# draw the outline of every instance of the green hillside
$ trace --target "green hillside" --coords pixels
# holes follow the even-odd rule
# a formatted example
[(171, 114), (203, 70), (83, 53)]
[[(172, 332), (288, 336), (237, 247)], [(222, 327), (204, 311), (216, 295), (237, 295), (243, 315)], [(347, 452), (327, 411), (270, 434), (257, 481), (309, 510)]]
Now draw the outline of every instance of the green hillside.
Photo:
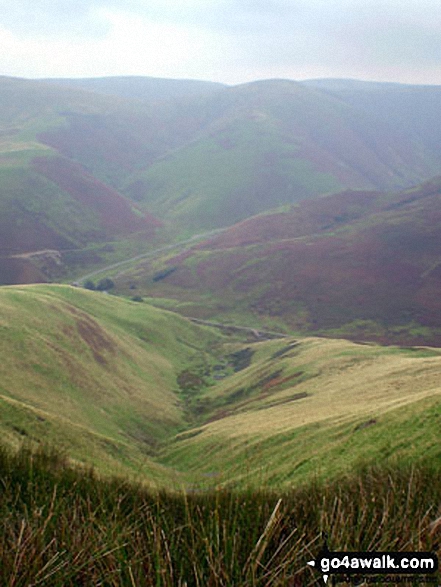
[[(226, 226), (272, 207), (323, 193), (337, 190), (343, 185), (331, 174), (318, 170), (311, 161), (300, 155), (298, 145), (293, 141), (280, 136), (277, 126), (277, 120), (268, 120), (262, 115), (263, 120), (248, 120), (244, 117), (227, 123), (225, 127), (183, 148), (154, 164), (136, 179), (136, 201), (146, 209), (154, 211), (155, 215), (165, 219), (170, 223), (194, 231), (203, 228), (216, 228)], [(128, 193), (134, 190), (129, 184)]]
[[(62, 277), (78, 264), (86, 267), (113, 257), (117, 258), (121, 249), (130, 249), (130, 241), (136, 240), (137, 246), (148, 247), (160, 222), (139, 210), (134, 204), (113, 188), (99, 180), (83, 166), (65, 157), (60, 157), (60, 151), (44, 142), (45, 133), (66, 131), (70, 115), (83, 116), (87, 119), (98, 115), (105, 116), (125, 109), (123, 100), (31, 81), (2, 77), (0, 84), (0, 284), (7, 284), (38, 281)], [(35, 263), (26, 255), (48, 250), (57, 255), (58, 263)], [(127, 242), (123, 247), (120, 243), (121, 239)]]
[(257, 342), (197, 325), (177, 315), (150, 306), (76, 288), (53, 286), (4, 287), (0, 291), (0, 322), (2, 333), (2, 357), (0, 395), (0, 426), (2, 442), (11, 446), (49, 444), (64, 452), (74, 462), (95, 466), (100, 473), (128, 475), (167, 488), (199, 488), (222, 484), (242, 486), (259, 483), (269, 487), (291, 486), (316, 478), (330, 479), (354, 468), (358, 463), (401, 459), (414, 464), (424, 455), (426, 462), (439, 462), (440, 375), (441, 361), (440, 350), (427, 348), (403, 349), (320, 339), (285, 339)]
[[(320, 194), (336, 191), (340, 188), (377, 189), (402, 188), (423, 180), (441, 171), (438, 147), (432, 137), (441, 135), (437, 122), (429, 135), (421, 131), (422, 120), (411, 121), (412, 98), (418, 105), (424, 99), (432, 105), (431, 109), (417, 108), (413, 111), (429, 126), (441, 102), (441, 90), (436, 87), (408, 93), (406, 123), (392, 113), (394, 106), (393, 96), (379, 111), (366, 107), (363, 100), (353, 103), (336, 94), (300, 83), (281, 80), (268, 80), (227, 88), (186, 107), (182, 112), (191, 124), (199, 120), (199, 126), (191, 139), (132, 177), (124, 189), (147, 209), (162, 217), (187, 228), (224, 226), (282, 204), (291, 203)], [(373, 92), (368, 83), (364, 96), (366, 103)], [(401, 94), (396, 93), (396, 101), (401, 105)], [(382, 86), (377, 93), (382, 96)]]
[(198, 406), (205, 415), (206, 422), (188, 432), (179, 434), (164, 450), (160, 461), (185, 472), (191, 481), (194, 476), (203, 486), (234, 482), (234, 486), (279, 487), (297, 485), (315, 480), (328, 481), (349, 473), (362, 463), (417, 463), (425, 459), (434, 463), (440, 463), (439, 420), (441, 413), (441, 389), (439, 382), (441, 355), (440, 349), (420, 348), (404, 349), (355, 344), (345, 341), (312, 339), (289, 339), (255, 344), (252, 365), (202, 395)]
[(199, 366), (211, 361), (221, 338), (214, 332), (194, 325), (174, 314), (164, 312), (143, 304), (128, 302), (106, 295), (64, 286), (23, 286), (0, 289), (0, 313), (2, 356), (0, 395), (1, 436), (3, 441), (16, 446), (23, 441), (37, 442), (43, 441), (58, 447), (79, 461), (92, 463), (107, 471), (122, 471), (155, 479), (164, 475), (163, 467), (153, 463), (152, 456), (158, 444), (173, 432), (188, 426), (188, 417), (177, 384), (177, 375), (194, 363)]

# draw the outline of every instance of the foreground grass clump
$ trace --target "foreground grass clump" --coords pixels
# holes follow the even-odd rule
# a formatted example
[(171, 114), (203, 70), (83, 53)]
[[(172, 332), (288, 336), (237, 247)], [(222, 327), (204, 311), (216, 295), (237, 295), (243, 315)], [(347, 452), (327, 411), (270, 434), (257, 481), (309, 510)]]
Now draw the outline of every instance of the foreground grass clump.
[(441, 471), (424, 465), (408, 468), (368, 468), (327, 486), (314, 484), (282, 494), (266, 492), (233, 492), (225, 490), (187, 494), (159, 492), (155, 494), (121, 479), (100, 479), (92, 472), (72, 468), (63, 457), (50, 451), (33, 452), (23, 449), (14, 455), (0, 448), (0, 584), (5, 587), (54, 586), (195, 586), (291, 586), (316, 584), (318, 577), (306, 564), (322, 547), (321, 532), (327, 532), (331, 550), (427, 550), (440, 552), (441, 526), (433, 523), (440, 515), (441, 493)]

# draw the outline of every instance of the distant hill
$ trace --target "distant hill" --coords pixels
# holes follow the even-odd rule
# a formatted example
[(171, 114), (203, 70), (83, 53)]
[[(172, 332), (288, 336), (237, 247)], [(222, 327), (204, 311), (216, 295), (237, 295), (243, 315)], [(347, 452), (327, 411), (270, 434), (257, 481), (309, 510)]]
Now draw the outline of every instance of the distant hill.
[[(227, 225), (275, 206), (344, 188), (385, 189), (406, 187), (441, 172), (439, 141), (441, 130), (437, 114), (441, 107), (441, 89), (437, 87), (404, 86), (389, 84), (319, 82), (296, 82), (285, 80), (268, 80), (231, 87), (181, 80), (158, 80), (150, 78), (102, 78), (87, 80), (53, 80), (40, 86), (77, 96), (79, 91), (87, 89), (81, 96), (91, 96), (95, 108), (66, 108), (61, 112), (65, 122), (39, 133), (39, 140), (65, 156), (79, 162), (91, 173), (134, 200), (145, 209), (184, 229), (197, 230)], [(154, 104), (148, 96), (148, 88), (170, 88), (155, 95)], [(147, 89), (144, 100), (138, 100), (134, 86)]]
[[(189, 106), (183, 113), (192, 123), (198, 116), (203, 122), (192, 140), (148, 166), (143, 172), (135, 174), (125, 187), (125, 191), (141, 204), (163, 218), (192, 228), (224, 226), (281, 204), (291, 203), (320, 194), (334, 192), (344, 187), (367, 189), (402, 188), (425, 179), (441, 171), (439, 140), (441, 133), (438, 114), (441, 109), (441, 88), (409, 88), (404, 98), (400, 92), (390, 95), (380, 87), (377, 91), (368, 84), (366, 92), (352, 102), (344, 96), (304, 84), (281, 80), (269, 80), (232, 87), (200, 100), (196, 111)], [(377, 100), (383, 107), (377, 112), (375, 105)], [(423, 130), (430, 126), (430, 133)]]
[[(289, 211), (268, 213), (243, 221), (205, 243), (177, 256), (169, 256), (124, 272), (116, 281), (120, 292), (128, 291), (129, 285), (139, 286), (143, 294), (176, 299), (175, 308), (188, 315), (245, 324), (265, 324), (268, 328), (351, 338), (357, 340), (374, 340), (386, 343), (441, 345), (441, 309), (438, 293), (441, 287), (441, 178), (415, 188), (395, 193), (345, 191), (339, 194), (302, 202)], [(174, 268), (164, 279), (154, 280), (155, 275), (169, 268)]]
[(304, 83), (308, 87), (317, 89), (341, 100), (349, 106), (374, 116), (378, 125), (382, 125), (386, 128), (395, 128), (403, 132), (416, 143), (427, 145), (434, 152), (441, 147), (441, 123), (439, 118), (440, 108), (439, 98), (441, 91), (441, 86), (396, 84), (392, 83), (366, 82), (351, 80), (312, 80)]
[(92, 246), (106, 247), (109, 254), (109, 243), (136, 237), (140, 243), (152, 242), (160, 221), (145, 213), (114, 188), (88, 172), (86, 168), (71, 158), (64, 157), (56, 150), (43, 143), (39, 134), (66, 125), (66, 117), (73, 113), (87, 117), (117, 111), (121, 108), (121, 103), (105, 96), (91, 96), (88, 92), (49, 86), (38, 82), (0, 77), (0, 285), (34, 281), (45, 281), (52, 276), (59, 277), (64, 273), (62, 264), (48, 272), (42, 271), (22, 255), (47, 250), (69, 254), (71, 266), (79, 263), (85, 266), (106, 257), (90, 250), (83, 256), (83, 251)]
[[(369, 190), (402, 189), (441, 172), (441, 88), (331, 81), (297, 83), (289, 80), (266, 80), (232, 87), (206, 82), (144, 78), (103, 78), (95, 80), (30, 80), (2, 77), (0, 81), (0, 201), (2, 235), (0, 245), (0, 283), (15, 283), (28, 280), (67, 279), (92, 268), (154, 247), (156, 242), (165, 242), (214, 228), (228, 226), (265, 211), (347, 188)], [(46, 265), (15, 256), (33, 254), (47, 249), (61, 255), (59, 264), (48, 272)]]
[(136, 76), (125, 76), (123, 77), (81, 78), (76, 79), (62, 78), (54, 78), (40, 80), (46, 83), (60, 85), (77, 89), (82, 89), (111, 96), (146, 101), (160, 101), (181, 98), (198, 96), (212, 93), (226, 87), (224, 84), (206, 81), (171, 79)]

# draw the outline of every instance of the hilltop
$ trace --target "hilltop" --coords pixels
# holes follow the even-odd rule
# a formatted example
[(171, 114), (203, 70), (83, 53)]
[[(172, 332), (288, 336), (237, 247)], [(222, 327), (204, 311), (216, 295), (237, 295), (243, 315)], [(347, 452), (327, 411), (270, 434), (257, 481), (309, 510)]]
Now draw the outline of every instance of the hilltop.
[(50, 78), (39, 80), (47, 84), (63, 85), (67, 87), (85, 90), (101, 94), (133, 100), (157, 102), (167, 100), (199, 96), (215, 92), (226, 87), (223, 83), (205, 81), (158, 78), (139, 76), (114, 76), (112, 77), (86, 78)]

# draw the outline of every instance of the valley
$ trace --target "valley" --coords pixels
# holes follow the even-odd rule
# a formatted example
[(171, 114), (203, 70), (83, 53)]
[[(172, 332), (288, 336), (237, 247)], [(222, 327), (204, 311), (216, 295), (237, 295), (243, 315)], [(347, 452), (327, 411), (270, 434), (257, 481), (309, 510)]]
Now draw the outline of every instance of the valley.
[(439, 420), (441, 351), (427, 347), (404, 348), (354, 344), (349, 341), (290, 337), (261, 341), (251, 332), (210, 328), (151, 306), (66, 286), (45, 285), (2, 288), (0, 300), (3, 354), (1, 396), (1, 425), (3, 441), (10, 445), (53, 443), (75, 462), (94, 466), (98, 471), (125, 474), (158, 486), (208, 487), (212, 484), (247, 488), (257, 483), (280, 487), (315, 479), (330, 479), (350, 471), (358, 462), (395, 461), (417, 462), (420, 457), (436, 459)]
[(90, 585), (166, 587), (277, 587), (315, 585), (321, 579), (310, 565), (326, 539), (336, 549), (350, 551), (440, 551), (441, 288), (441, 87), (326, 79), (296, 81), (271, 79), (232, 86), (220, 83), (127, 76), (84, 79), (26, 79), (0, 77), (0, 541), (0, 583), (10, 587)]
[(132, 290), (139, 296), (148, 296), (159, 306), (176, 310), (190, 317), (236, 323), (294, 334), (349, 338), (356, 341), (370, 340), (384, 344), (421, 345), (440, 345), (441, 326), (437, 292), (441, 284), (438, 277), (441, 258), (440, 217), (441, 181), (436, 179), (417, 187), (399, 192), (371, 192), (349, 191), (301, 202), (288, 210), (277, 210), (250, 218), (182, 252), (167, 252), (112, 274), (119, 294), (129, 295)]
[[(164, 483), (198, 484), (213, 475), (217, 483), (242, 485), (259, 478), (272, 485), (334, 474), (320, 463), (333, 461), (335, 474), (362, 461), (400, 453), (401, 429), (416, 442), (402, 453), (411, 460), (422, 450), (418, 419), (438, 410), (437, 370), (441, 331), (438, 297), (441, 256), (439, 226), (440, 177), (439, 150), (441, 131), (433, 115), (441, 104), (440, 87), (365, 83), (346, 80), (269, 80), (236, 86), (149, 78), (105, 78), (94, 80), (26, 80), (0, 78), (1, 129), (0, 188), (0, 276), (5, 330), (4, 349), (10, 349), (3, 376), (4, 438), (12, 446), (44, 437), (57, 445), (62, 427), (67, 425), (64, 444), (74, 460)], [(200, 466), (200, 453), (207, 451), (218, 464), (207, 470)], [(109, 284), (110, 291), (92, 292), (62, 283), (95, 288), (95, 282)], [(273, 453), (279, 446), (293, 454), (289, 462)], [(432, 447), (436, 430), (428, 424), (427, 446)], [(236, 372), (233, 356), (250, 357)], [(386, 432), (398, 427), (393, 447)], [(244, 462), (250, 479), (242, 478)]]
[[(30, 80), (1, 77), (0, 82), (0, 205), (2, 211), (0, 253), (3, 270), (0, 274), (0, 283), (72, 280), (78, 275), (178, 240), (184, 240), (198, 233), (230, 226), (249, 217), (327, 193), (335, 193), (348, 188), (365, 190), (397, 190), (412, 186), (441, 173), (438, 116), (441, 94), (439, 87), (325, 82), (296, 82), (285, 80), (269, 80), (233, 86), (172, 80), (104, 78), (100, 80)], [(51, 248), (60, 252), (62, 264), (47, 271), (16, 261), (11, 255)]]

